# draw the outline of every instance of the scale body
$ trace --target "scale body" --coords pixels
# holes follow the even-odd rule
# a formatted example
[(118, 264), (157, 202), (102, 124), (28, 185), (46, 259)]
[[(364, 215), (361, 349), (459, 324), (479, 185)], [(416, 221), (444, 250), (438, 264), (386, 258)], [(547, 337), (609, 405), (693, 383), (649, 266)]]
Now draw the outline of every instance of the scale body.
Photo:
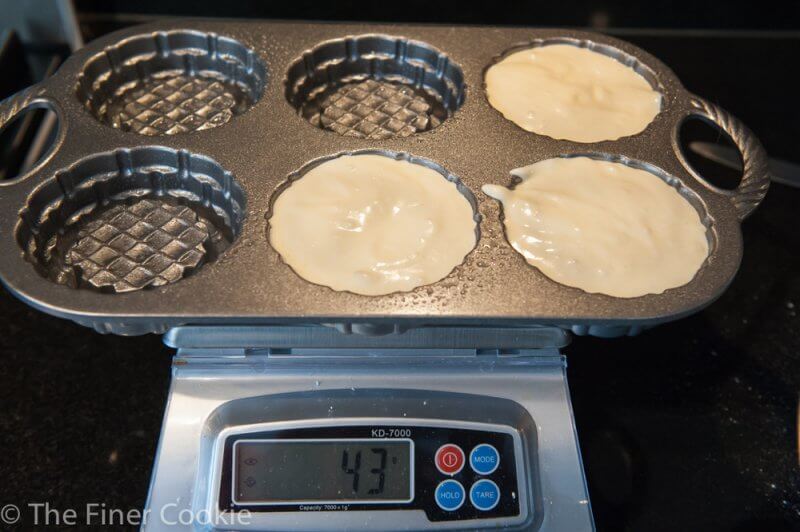
[(525, 329), (428, 327), (380, 337), (346, 334), (325, 326), (307, 327), (188, 327), (169, 330), (164, 341), (178, 350), (142, 530), (150, 532), (165, 530), (469, 530), (503, 527), (515, 530), (581, 531), (594, 529), (566, 381), (565, 360), (558, 349), (569, 339), (562, 330), (546, 327)]

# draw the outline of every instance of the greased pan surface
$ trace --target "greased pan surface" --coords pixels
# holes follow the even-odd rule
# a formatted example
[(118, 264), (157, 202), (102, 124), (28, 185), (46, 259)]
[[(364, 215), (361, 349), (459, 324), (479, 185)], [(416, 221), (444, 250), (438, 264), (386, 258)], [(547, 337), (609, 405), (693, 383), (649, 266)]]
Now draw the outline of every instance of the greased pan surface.
[[(191, 20), (133, 27), (104, 37), (75, 53), (52, 78), (0, 103), (0, 128), (30, 105), (53, 107), (61, 124), (54, 148), (30, 173), (0, 186), (0, 277), (12, 292), (39, 309), (111, 333), (159, 332), (179, 324), (289, 323), (500, 324), (553, 324), (588, 333), (617, 334), (681, 317), (704, 307), (720, 295), (735, 275), (742, 255), (741, 221), (763, 198), (769, 182), (764, 151), (746, 127), (724, 111), (687, 92), (669, 68), (649, 54), (625, 42), (600, 34), (558, 29), (199, 21)], [(410, 292), (370, 297), (335, 291), (308, 282), (296, 275), (269, 244), (267, 218), (274, 194), (314, 163), (338, 154), (361, 151), (379, 152), (426, 161), (459, 184), (480, 219), (478, 245), (446, 279)], [(694, 205), (709, 228), (711, 255), (691, 283), (660, 294), (628, 299), (591, 294), (553, 282), (526, 262), (505, 239), (499, 205), (479, 191), (484, 183), (512, 183), (509, 171), (547, 158), (584, 154), (646, 168), (663, 177)], [(489, 105), (483, 89), (483, 71), (509, 51), (553, 42), (581, 43), (633, 66), (663, 94), (662, 110), (642, 133), (614, 141), (585, 144), (552, 139), (522, 130)], [(165, 248), (196, 249), (199, 255), (159, 256), (167, 267), (154, 280), (152, 267), (141, 274), (124, 269), (125, 281), (103, 274), (80, 288), (49, 270), (42, 255), (47, 239), (84, 216), (108, 217), (91, 227), (102, 233), (109, 219), (107, 200), (144, 194), (159, 203), (133, 215), (154, 217), (151, 208), (183, 228)], [(737, 191), (718, 191), (694, 174), (681, 155), (677, 139), (680, 123), (692, 114), (719, 124), (739, 146), (745, 162), (745, 177)], [(341, 116), (347, 112), (330, 82), (353, 73), (347, 68), (369, 72), (377, 79), (403, 76), (426, 85), (437, 98), (413, 102), (413, 93), (386, 94), (414, 112), (428, 104), (424, 120), (403, 110), (382, 129)], [(128, 101), (115, 101), (103, 69), (134, 85), (154, 70), (170, 67), (191, 73), (210, 70), (223, 82), (178, 80), (175, 87), (144, 87)], [(174, 106), (156, 110), (172, 116), (136, 115), (154, 94), (169, 98), (192, 98), (196, 116), (184, 117)], [(126, 53), (149, 58), (141, 64), (126, 63)], [(192, 53), (170, 56), (182, 46)], [(149, 288), (136, 291), (137, 283), (150, 283)]]

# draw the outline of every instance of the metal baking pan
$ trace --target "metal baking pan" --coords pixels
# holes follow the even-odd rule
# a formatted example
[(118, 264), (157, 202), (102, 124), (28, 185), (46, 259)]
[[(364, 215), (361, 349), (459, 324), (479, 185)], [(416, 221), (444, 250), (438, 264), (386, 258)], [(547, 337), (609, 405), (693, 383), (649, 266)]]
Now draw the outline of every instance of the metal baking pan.
[[(765, 152), (746, 126), (720, 108), (688, 92), (669, 68), (649, 54), (625, 42), (601, 34), (557, 29), (209, 21), (191, 20), (139, 26), (111, 34), (74, 53), (54, 76), (0, 103), (0, 128), (30, 106), (46, 106), (56, 111), (61, 126), (53, 150), (26, 175), (0, 184), (0, 277), (9, 290), (34, 307), (105, 332), (132, 334), (163, 331), (177, 325), (330, 323), (363, 331), (395, 330), (426, 324), (556, 325), (589, 334), (626, 334), (697, 311), (718, 297), (735, 276), (743, 251), (740, 224), (765, 196), (769, 181)], [(455, 181), (476, 209), (480, 236), (476, 247), (446, 279), (410, 292), (373, 297), (340, 292), (309, 283), (296, 275), (269, 244), (267, 218), (274, 195), (311, 165), (339, 153), (376, 151), (424, 162)], [(479, 191), (484, 183), (511, 183), (509, 171), (547, 158), (583, 154), (649, 169), (669, 182), (697, 208), (708, 230), (712, 253), (691, 283), (660, 294), (628, 299), (588, 293), (555, 283), (525, 262), (505, 240), (499, 205)], [(605, 53), (637, 70), (663, 94), (662, 111), (642, 133), (614, 141), (586, 144), (557, 140), (522, 130), (488, 105), (483, 88), (484, 69), (512, 50), (556, 42), (572, 43)], [(720, 191), (695, 174), (679, 151), (678, 128), (691, 115), (716, 123), (736, 143), (744, 159), (744, 177), (736, 191)]]

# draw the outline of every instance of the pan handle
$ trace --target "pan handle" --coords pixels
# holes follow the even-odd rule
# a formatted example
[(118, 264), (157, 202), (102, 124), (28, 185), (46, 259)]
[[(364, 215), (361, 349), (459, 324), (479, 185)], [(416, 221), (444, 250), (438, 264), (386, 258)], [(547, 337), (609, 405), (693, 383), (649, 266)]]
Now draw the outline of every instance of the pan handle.
[(13, 184), (29, 176), (43, 165), (55, 152), (64, 134), (64, 123), (59, 106), (50, 97), (45, 96), (46, 88), (42, 83), (37, 83), (0, 101), (0, 131), (16, 119), (19, 114), (27, 109), (42, 108), (50, 109), (56, 113), (58, 122), (58, 135), (53, 145), (48, 152), (41, 157), (31, 169), (13, 179), (5, 181), (0, 181), (0, 186)]
[(692, 110), (691, 114), (708, 120), (722, 129), (734, 143), (741, 154), (743, 163), (743, 172), (741, 180), (736, 189), (728, 191), (719, 191), (729, 197), (737, 212), (740, 222), (748, 217), (764, 198), (769, 187), (770, 181), (768, 157), (761, 143), (748, 127), (737, 118), (722, 108), (697, 96), (692, 96), (691, 101)]

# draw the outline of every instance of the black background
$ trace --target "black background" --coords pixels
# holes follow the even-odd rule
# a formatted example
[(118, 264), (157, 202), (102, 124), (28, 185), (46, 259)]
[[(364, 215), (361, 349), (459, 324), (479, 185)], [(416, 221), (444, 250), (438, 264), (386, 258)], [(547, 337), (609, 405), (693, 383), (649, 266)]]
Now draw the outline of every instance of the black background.
[[(568, 349), (570, 387), (598, 530), (800, 530), (797, 415), (800, 381), (800, 234), (797, 230), (800, 190), (774, 184), (765, 202), (744, 225), (745, 256), (737, 278), (721, 299), (699, 314), (631, 338), (611, 340), (577, 338)], [(88, 502), (100, 502), (116, 509), (143, 507), (168, 387), (171, 351), (154, 336), (127, 338), (106, 336), (34, 311), (0, 290), (0, 504), (49, 501), (56, 508), (82, 507)], [(799, 161), (800, 117), (795, 79), (800, 47), (798, 4), (735, 2), (700, 3), (680, 2), (489, 2), (474, 6), (467, 2), (243, 2), (227, 0), (222, 5), (207, 0), (175, 5), (163, 2), (79, 1), (81, 29), (90, 37), (133, 22), (148, 20), (153, 14), (365, 20), (601, 27), (648, 50), (673, 68), (689, 89), (727, 107), (751, 126), (771, 155)]]
[(93, 18), (108, 19), (108, 13), (150, 17), (155, 14), (170, 16), (192, 16), (286, 18), (312, 20), (346, 20), (486, 24), (542, 25), (553, 26), (593, 26), (657, 28), (797, 29), (800, 7), (794, 2), (729, 0), (725, 2), (710, 2), (681, 0), (619, 1), (598, 0), (516, 1), (498, 0), (486, 2), (412, 0), (376, 1), (331, 0), (327, 1), (294, 0), (290, 2), (247, 0), (201, 0), (170, 2), (159, 0), (76, 0), (76, 4), (86, 20)]

